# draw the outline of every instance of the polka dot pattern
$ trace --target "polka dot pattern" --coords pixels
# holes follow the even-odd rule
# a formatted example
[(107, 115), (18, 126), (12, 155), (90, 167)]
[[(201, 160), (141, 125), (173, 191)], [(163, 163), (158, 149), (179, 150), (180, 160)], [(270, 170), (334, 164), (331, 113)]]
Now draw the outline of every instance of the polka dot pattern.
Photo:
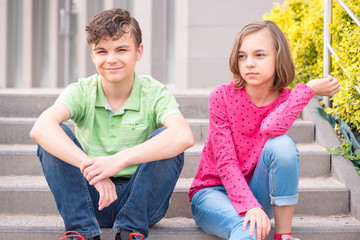
[(190, 202), (194, 193), (201, 189), (213, 186), (224, 185), (231, 201), (239, 214), (241, 214), (254, 207), (261, 207), (252, 193), (248, 185), (266, 141), (270, 138), (282, 135), (290, 128), (302, 110), (314, 95), (313, 90), (300, 82), (293, 90), (285, 89), (277, 99), (268, 105), (259, 107), (254, 104), (244, 89), (240, 90), (235, 90), (232, 83), (228, 83), (220, 85), (213, 90), (209, 97), (209, 127), (206, 142), (200, 158), (199, 168), (190, 189), (189, 196)]

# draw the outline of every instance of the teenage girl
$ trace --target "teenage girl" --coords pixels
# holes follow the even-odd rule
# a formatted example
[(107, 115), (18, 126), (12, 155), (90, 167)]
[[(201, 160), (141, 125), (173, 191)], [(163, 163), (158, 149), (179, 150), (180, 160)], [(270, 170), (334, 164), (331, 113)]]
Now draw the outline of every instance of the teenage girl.
[(249, 23), (237, 34), (229, 61), (230, 68), (234, 78), (232, 82), (217, 86), (209, 95), (209, 128), (206, 142), (201, 157), (198, 171), (190, 188), (189, 197), (194, 218), (198, 226), (207, 233), (231, 240), (263, 239), (269, 234), (271, 227), (269, 218), (275, 217), (275, 229), (274, 240), (299, 240), (292, 236), (291, 229), (294, 207), (298, 200), (299, 162), (299, 155), (295, 144), (286, 134), (302, 110), (314, 95), (330, 96), (339, 91), (339, 82), (330, 76), (320, 79), (311, 80), (307, 84), (299, 83), (291, 90), (285, 88), (294, 80), (295, 70), (289, 46), (284, 33), (271, 21)]

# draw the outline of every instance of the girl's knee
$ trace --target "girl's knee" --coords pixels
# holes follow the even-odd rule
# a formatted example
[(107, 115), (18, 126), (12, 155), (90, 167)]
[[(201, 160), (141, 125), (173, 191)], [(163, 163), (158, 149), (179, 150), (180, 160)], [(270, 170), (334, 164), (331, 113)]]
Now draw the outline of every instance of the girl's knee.
[(289, 164), (293, 164), (294, 162), (298, 162), (299, 158), (299, 154), (296, 145), (291, 138), (286, 135), (283, 135), (278, 137), (269, 139), (265, 145), (264, 147), (264, 151), (266, 151), (270, 154), (275, 157), (275, 160), (281, 160), (282, 163), (286, 165)]
[(296, 149), (296, 146), (292, 139), (288, 136), (287, 135), (284, 135), (273, 138), (269, 138), (264, 147), (266, 149), (272, 149), (276, 151), (282, 151), (288, 149), (292, 150)]

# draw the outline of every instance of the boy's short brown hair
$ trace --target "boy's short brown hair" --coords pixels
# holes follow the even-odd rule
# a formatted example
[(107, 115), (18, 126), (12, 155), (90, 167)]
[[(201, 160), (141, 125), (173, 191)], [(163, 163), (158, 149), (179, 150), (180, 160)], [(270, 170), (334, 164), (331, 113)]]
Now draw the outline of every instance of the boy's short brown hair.
[(122, 37), (122, 35), (128, 33), (130, 29), (131, 37), (134, 37), (135, 43), (138, 48), (142, 41), (142, 35), (141, 30), (137, 21), (134, 17), (131, 16), (129, 11), (125, 9), (117, 8), (113, 8), (115, 9), (104, 10), (95, 16), (86, 27), (85, 29), (87, 33), (87, 40), (89, 45), (93, 43), (96, 44), (101, 40), (109, 38), (116, 40)]
[(275, 60), (275, 77), (273, 87), (275, 89), (281, 89), (287, 87), (293, 80), (295, 76), (295, 68), (292, 57), (289, 45), (285, 35), (278, 27), (274, 22), (270, 21), (264, 21), (260, 22), (255, 22), (248, 24), (242, 28), (240, 32), (237, 34), (229, 60), (229, 64), (231, 72), (233, 73), (234, 81), (236, 88), (241, 89), (245, 87), (245, 80), (241, 76), (239, 67), (238, 62), (238, 52), (241, 46), (241, 43), (244, 38), (250, 34), (266, 29), (270, 31), (274, 45), (276, 57)]

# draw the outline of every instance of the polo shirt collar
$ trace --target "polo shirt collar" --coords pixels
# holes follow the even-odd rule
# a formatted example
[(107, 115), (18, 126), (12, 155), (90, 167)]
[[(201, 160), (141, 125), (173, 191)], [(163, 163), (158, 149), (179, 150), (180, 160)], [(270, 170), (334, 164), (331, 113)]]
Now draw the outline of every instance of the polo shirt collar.
[[(135, 72), (134, 79), (134, 81), (129, 98), (128, 99), (125, 103), (122, 108), (125, 110), (126, 109), (138, 111), (140, 110), (141, 90), (142, 82), (141, 80)], [(101, 75), (99, 75), (97, 85), (97, 90), (95, 106), (104, 107), (106, 106), (105, 95), (102, 87), (101, 80)]]

